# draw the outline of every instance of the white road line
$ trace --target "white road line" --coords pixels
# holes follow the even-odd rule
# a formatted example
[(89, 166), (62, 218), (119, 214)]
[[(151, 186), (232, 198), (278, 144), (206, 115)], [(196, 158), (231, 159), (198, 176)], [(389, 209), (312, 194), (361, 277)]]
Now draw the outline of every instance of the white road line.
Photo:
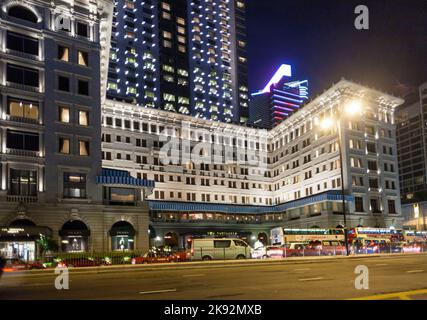
[(300, 279), (298, 280), (302, 282), (307, 281), (316, 281), (325, 279), (322, 277), (316, 277), (318, 278), (310, 278), (304, 279)]
[(303, 268), (299, 269), (294, 269), (294, 271), (309, 271), (312, 269), (308, 268)]
[(165, 293), (177, 292), (177, 289), (171, 289), (167, 290), (163, 290), (153, 291), (139, 292), (140, 295), (158, 294)]
[(193, 275), (183, 275), (184, 278), (195, 277), (203, 277), (206, 275), (204, 274), (195, 274)]
[(408, 271), (406, 272), (412, 274), (417, 273), (422, 273), (425, 271), (423, 270), (410, 270), (412, 271)]

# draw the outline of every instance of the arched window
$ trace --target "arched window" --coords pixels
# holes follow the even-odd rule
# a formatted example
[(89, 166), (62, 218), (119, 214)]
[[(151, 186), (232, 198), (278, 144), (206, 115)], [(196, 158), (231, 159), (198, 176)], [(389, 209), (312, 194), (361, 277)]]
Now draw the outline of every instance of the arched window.
[(28, 21), (33, 23), (37, 23), (38, 21), (38, 19), (36, 15), (30, 10), (29, 9), (22, 6), (12, 6), (8, 11), (8, 15), (15, 18), (19, 18), (19, 19)]
[(134, 250), (134, 240), (136, 232), (132, 225), (125, 221), (119, 221), (113, 225), (110, 231), (111, 240), (112, 246), (112, 251), (125, 251)]

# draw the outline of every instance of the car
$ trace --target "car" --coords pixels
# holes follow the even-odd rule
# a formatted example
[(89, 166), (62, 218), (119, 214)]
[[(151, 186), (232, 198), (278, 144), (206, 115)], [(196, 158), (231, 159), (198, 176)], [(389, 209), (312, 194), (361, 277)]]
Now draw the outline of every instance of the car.
[(421, 253), (421, 245), (417, 244), (404, 244), (403, 246), (402, 244), (401, 251), (403, 253)]
[(102, 265), (102, 263), (96, 259), (88, 258), (82, 257), (84, 258), (69, 258), (62, 260), (58, 263), (58, 267), (72, 267), (76, 268), (83, 267), (98, 267)]
[(140, 264), (151, 264), (164, 263), (168, 263), (179, 262), (180, 260), (180, 256), (175, 254), (171, 252), (161, 252), (149, 251), (151, 252), (147, 252), (145, 255), (138, 257), (134, 257), (131, 262), (133, 265)]
[(262, 246), (264, 247), (260, 247), (251, 250), (251, 257), (254, 259), (258, 259), (277, 258), (283, 258), (284, 256), (284, 247), (274, 246)]
[(7, 273), (10, 272), (15, 272), (20, 271), (29, 270), (29, 264), (24, 261), (20, 259), (14, 258), (7, 258), (9, 259), (5, 259), (5, 264), (3, 268), (3, 272)]

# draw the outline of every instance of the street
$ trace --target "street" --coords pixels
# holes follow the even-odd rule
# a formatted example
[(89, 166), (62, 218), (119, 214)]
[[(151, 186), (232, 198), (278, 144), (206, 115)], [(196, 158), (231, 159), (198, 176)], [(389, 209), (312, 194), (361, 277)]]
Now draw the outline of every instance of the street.
[[(54, 286), (55, 276), (54, 271), (46, 274), (21, 277), (11, 274), (5, 274), (0, 282), (0, 299), (111, 299), (200, 300), (247, 300), (330, 299), (378, 298), (391, 299), (427, 299), (427, 255), (417, 255), (326, 260), (285, 262), (281, 264), (267, 262), (250, 266), (204, 266), (197, 268), (174, 268), (158, 270), (152, 269), (144, 271), (139, 270), (122, 272), (95, 274), (70, 272), (69, 290), (56, 290)], [(369, 290), (355, 290), (356, 266), (366, 266), (369, 270)], [(387, 294), (413, 291), (424, 290), (403, 295), (385, 295)]]

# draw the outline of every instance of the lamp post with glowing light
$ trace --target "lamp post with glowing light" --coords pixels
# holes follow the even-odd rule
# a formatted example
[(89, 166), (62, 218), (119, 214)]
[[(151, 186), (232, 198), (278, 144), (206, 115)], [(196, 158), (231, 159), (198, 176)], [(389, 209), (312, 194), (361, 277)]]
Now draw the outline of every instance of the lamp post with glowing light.
[(350, 254), (348, 237), (347, 222), (346, 204), (345, 197), (344, 172), (344, 163), (343, 156), (342, 139), (341, 122), (344, 115), (350, 117), (354, 117), (361, 114), (362, 109), (362, 105), (360, 101), (353, 101), (345, 107), (344, 113), (341, 109), (338, 109), (337, 115), (336, 119), (331, 118), (327, 118), (322, 121), (321, 126), (321, 130), (326, 130), (331, 129), (335, 124), (338, 132), (338, 144), (340, 160), (341, 189), (342, 197), (342, 206), (344, 222), (344, 232), (346, 252), (347, 256), (351, 255)]

